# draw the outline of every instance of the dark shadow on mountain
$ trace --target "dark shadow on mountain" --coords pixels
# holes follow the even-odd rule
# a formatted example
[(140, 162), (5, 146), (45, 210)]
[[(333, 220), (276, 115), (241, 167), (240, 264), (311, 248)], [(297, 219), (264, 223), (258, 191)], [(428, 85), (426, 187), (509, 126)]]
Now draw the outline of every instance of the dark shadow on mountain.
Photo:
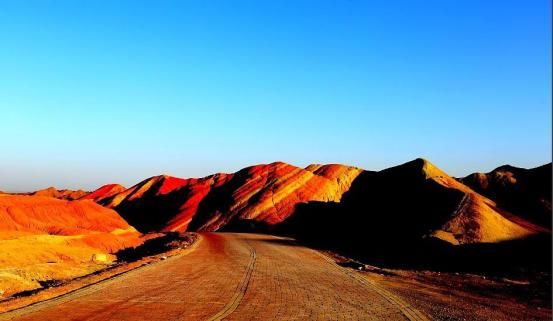
[(522, 240), (510, 241), (490, 244), (454, 245), (429, 236), (430, 232), (442, 226), (454, 213), (464, 193), (445, 187), (425, 177), (411, 168), (399, 168), (384, 175), (370, 172), (363, 173), (356, 179), (340, 203), (326, 202), (314, 202), (298, 204), (294, 214), (281, 224), (263, 231), (293, 237), (304, 244), (315, 248), (330, 250), (359, 260), (372, 265), (391, 268), (422, 269), (447, 271), (502, 272), (549, 271), (551, 267), (551, 234), (539, 235)]
[(393, 268), (461, 272), (484, 272), (514, 274), (532, 272), (547, 272), (551, 270), (551, 236), (544, 234), (534, 236), (524, 239), (494, 243), (485, 243), (461, 245), (453, 245), (434, 238), (419, 236), (418, 237), (391, 235), (386, 228), (366, 227), (366, 232), (361, 232), (357, 227), (355, 232), (336, 221), (336, 216), (348, 216), (337, 203), (315, 203), (299, 205), (297, 213), (282, 224), (275, 228), (267, 228), (262, 232), (293, 237), (300, 243), (313, 248), (332, 251), (361, 261), (365, 263), (381, 267)]
[(178, 212), (182, 204), (182, 200), (187, 198), (190, 191), (187, 187), (183, 189), (172, 193), (161, 195), (151, 195), (154, 189), (145, 193), (142, 197), (129, 201), (124, 202), (114, 208), (127, 222), (138, 230), (143, 233), (162, 230), (165, 226)]
[(228, 213), (234, 201), (232, 197), (234, 191), (235, 191), (244, 185), (249, 176), (246, 168), (234, 174), (232, 178), (227, 183), (217, 187), (213, 187), (209, 193), (200, 201), (197, 212), (194, 216), (189, 226), (189, 230), (215, 231), (225, 226), (234, 217), (226, 215), (221, 217), (218, 221), (218, 225), (214, 226), (207, 225), (207, 222), (211, 222), (213, 217), (221, 213)]
[(552, 174), (552, 164), (550, 163), (531, 169), (527, 169), (506, 165), (497, 168), (491, 172), (485, 174), (475, 173), (459, 180), (473, 189), (477, 192), (495, 201), (498, 206), (510, 212), (519, 213), (525, 219), (542, 226), (550, 228), (552, 223), (552, 208), (551, 204), (552, 186), (551, 182)]

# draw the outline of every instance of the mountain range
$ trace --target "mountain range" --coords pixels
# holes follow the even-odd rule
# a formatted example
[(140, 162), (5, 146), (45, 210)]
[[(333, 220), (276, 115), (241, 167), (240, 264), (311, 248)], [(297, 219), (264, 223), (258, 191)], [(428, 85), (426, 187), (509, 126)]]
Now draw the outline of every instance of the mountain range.
[[(551, 242), (551, 163), (532, 169), (526, 169), (505, 165), (487, 173), (475, 173), (462, 178), (453, 178), (425, 159), (417, 159), (401, 165), (379, 171), (370, 171), (340, 164), (312, 165), (302, 168), (281, 162), (251, 166), (234, 173), (220, 173), (202, 178), (181, 178), (163, 175), (148, 178), (128, 188), (118, 184), (107, 184), (92, 192), (48, 189), (22, 194), (0, 193), (0, 245), (5, 257), (0, 256), (0, 267), (9, 263), (15, 241), (21, 249), (26, 243), (53, 255), (48, 260), (61, 263), (60, 269), (69, 261), (75, 262), (73, 269), (89, 259), (82, 257), (98, 253), (109, 254), (123, 248), (140, 244), (147, 233), (197, 231), (220, 231), (263, 232), (291, 236), (306, 243), (365, 259), (375, 259), (379, 262), (425, 260), (464, 261), (479, 262), (465, 253), (465, 249), (484, 249), (485, 256), (502, 262), (517, 255), (519, 264), (539, 256), (541, 264), (550, 260), (543, 254)], [(41, 264), (45, 256), (37, 253), (20, 259)], [(77, 271), (76, 276), (99, 267), (89, 267)], [(14, 271), (11, 279), (24, 278)], [(502, 253), (500, 258), (488, 253)], [(27, 284), (22, 288), (37, 286)]]
[[(81, 198), (92, 199), (104, 206), (115, 210), (134, 227), (143, 232), (160, 231), (215, 231), (239, 226), (244, 222), (266, 226), (277, 226), (285, 221), (303, 205), (315, 202), (341, 204), (341, 213), (333, 219), (356, 226), (357, 221), (374, 220), (373, 226), (384, 228), (394, 220), (406, 232), (439, 239), (452, 244), (494, 242), (522, 238), (534, 234), (548, 232), (551, 219), (551, 164), (528, 170), (503, 166), (487, 174), (473, 174), (461, 179), (452, 178), (427, 160), (418, 159), (404, 164), (377, 172), (368, 171), (345, 165), (312, 165), (302, 168), (280, 162), (249, 167), (232, 174), (217, 174), (203, 178), (184, 179), (163, 175), (149, 178), (127, 189), (119, 185), (109, 184)], [(318, 219), (313, 217), (312, 226), (317, 227)], [(340, 219), (339, 215), (348, 216), (348, 220)]]

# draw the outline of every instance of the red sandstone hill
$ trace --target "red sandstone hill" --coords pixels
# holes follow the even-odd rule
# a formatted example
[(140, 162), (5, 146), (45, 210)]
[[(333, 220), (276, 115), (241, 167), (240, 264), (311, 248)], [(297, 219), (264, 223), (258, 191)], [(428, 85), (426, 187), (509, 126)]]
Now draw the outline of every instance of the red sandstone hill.
[(124, 218), (141, 231), (161, 230), (166, 231), (179, 231), (192, 230), (215, 231), (234, 221), (251, 220), (272, 224), (280, 223), (293, 213), (298, 203), (313, 201), (338, 201), (361, 170), (356, 168), (342, 165), (311, 165), (304, 169), (280, 162), (270, 164), (253, 166), (232, 174), (217, 174), (203, 178), (182, 179), (164, 175), (150, 178), (124, 191), (99, 200), (100, 204), (116, 209)]
[(539, 167), (530, 169), (520, 168), (508, 165), (501, 166), (488, 173), (475, 173), (460, 179), (462, 183), (470, 187), (479, 193), (495, 201), (500, 207), (515, 213), (519, 214), (526, 219), (546, 227), (550, 227), (552, 218), (551, 213), (552, 209), (551, 202), (552, 189), (551, 185), (552, 169), (552, 164), (550, 163)]

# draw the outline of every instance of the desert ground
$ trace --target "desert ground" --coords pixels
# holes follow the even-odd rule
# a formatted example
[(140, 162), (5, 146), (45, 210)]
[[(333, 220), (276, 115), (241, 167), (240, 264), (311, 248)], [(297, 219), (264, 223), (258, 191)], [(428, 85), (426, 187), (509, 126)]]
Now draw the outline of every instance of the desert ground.
[(396, 320), (548, 320), (551, 316), (551, 301), (543, 300), (545, 294), (528, 292), (529, 281), (501, 279), (488, 279), (484, 276), (465, 274), (403, 271), (378, 268), (360, 271), (331, 255), (305, 247), (291, 239), (260, 234), (232, 233), (201, 233), (193, 250), (130, 271), (119, 276), (95, 283), (64, 295), (0, 315), (0, 320)]

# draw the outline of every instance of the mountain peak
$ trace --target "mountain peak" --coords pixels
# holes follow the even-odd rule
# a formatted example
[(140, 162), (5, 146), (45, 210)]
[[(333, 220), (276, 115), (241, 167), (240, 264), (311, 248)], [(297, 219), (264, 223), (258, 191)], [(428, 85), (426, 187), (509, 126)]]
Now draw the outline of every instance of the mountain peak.
[(427, 177), (432, 177), (438, 175), (447, 175), (433, 164), (429, 161), (423, 158), (417, 158), (407, 162), (396, 166), (385, 169), (382, 171), (396, 171), (400, 170), (412, 173), (422, 174)]
[(500, 166), (494, 169), (492, 172), (499, 172), (508, 171), (510, 172), (522, 170), (523, 169), (509, 164), (505, 164), (505, 165)]

